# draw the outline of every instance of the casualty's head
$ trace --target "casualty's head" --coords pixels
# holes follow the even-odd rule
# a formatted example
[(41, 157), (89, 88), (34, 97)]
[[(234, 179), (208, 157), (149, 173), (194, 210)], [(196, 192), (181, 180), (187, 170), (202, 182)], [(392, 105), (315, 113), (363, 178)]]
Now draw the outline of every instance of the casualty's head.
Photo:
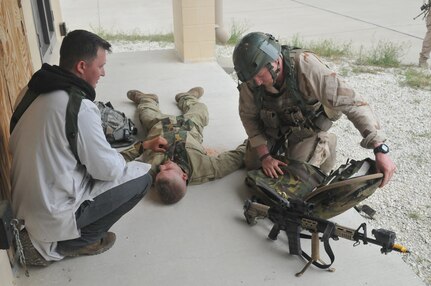
[(97, 35), (93, 33), (83, 30), (75, 30), (68, 33), (63, 40), (60, 49), (60, 67), (73, 73), (87, 82), (94, 88), (95, 88), (100, 77), (105, 75), (104, 67), (106, 63), (106, 54), (111, 51), (111, 44)]
[(235, 47), (233, 54), (233, 58), (234, 68), (238, 77), (241, 82), (255, 81), (253, 82), (258, 85), (261, 80), (262, 76), (265, 72), (272, 78), (274, 83), (278, 75), (278, 67), (281, 56), (281, 46), (275, 38), (270, 34), (259, 32), (251, 32), (243, 37)]
[(155, 187), (162, 201), (167, 204), (172, 204), (177, 202), (182, 199), (185, 195), (187, 188), (187, 183), (188, 175), (183, 171), (179, 165), (174, 162), (170, 160), (159, 166), (159, 171), (155, 178)]

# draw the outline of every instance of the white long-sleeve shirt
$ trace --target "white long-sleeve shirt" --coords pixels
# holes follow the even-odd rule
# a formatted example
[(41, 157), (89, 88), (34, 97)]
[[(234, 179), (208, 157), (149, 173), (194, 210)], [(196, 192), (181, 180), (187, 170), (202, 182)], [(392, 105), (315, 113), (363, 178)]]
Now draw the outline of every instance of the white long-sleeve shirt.
[(44, 257), (49, 260), (57, 260), (62, 258), (55, 250), (57, 241), (72, 239), (80, 236), (76, 223), (75, 212), (83, 201), (90, 200), (100, 194), (118, 185), (148, 173), (150, 165), (136, 161), (127, 163), (119, 153), (109, 145), (102, 130), (99, 110), (91, 100), (83, 99), (78, 116), (78, 127), (77, 150), (82, 165), (78, 164), (71, 150), (66, 136), (65, 123), (65, 113), (69, 97), (65, 91), (55, 91), (38, 96), (22, 116), (11, 134), (9, 148), (13, 158), (11, 175), (12, 191), (12, 201), (14, 214), (17, 218), (25, 220), (25, 225), (35, 246)]

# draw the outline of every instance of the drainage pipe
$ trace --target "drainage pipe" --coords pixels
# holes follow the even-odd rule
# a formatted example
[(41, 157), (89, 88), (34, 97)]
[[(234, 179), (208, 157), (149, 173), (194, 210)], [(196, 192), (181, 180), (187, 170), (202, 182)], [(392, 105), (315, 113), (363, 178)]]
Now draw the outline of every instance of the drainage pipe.
[(223, 21), (223, 0), (215, 0), (215, 26), (216, 40), (218, 44), (226, 44), (230, 37), (230, 34), (224, 26)]

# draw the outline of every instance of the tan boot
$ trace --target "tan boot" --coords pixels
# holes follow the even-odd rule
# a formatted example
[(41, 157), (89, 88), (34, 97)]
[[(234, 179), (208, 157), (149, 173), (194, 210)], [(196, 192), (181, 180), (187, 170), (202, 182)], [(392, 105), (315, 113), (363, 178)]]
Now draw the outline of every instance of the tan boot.
[(196, 97), (198, 100), (204, 93), (204, 89), (201, 87), (195, 87), (186, 92), (180, 93), (178, 93), (175, 97), (176, 102), (180, 102), (178, 101), (184, 96), (188, 95)]
[(427, 59), (423, 58), (420, 58), (419, 61), (419, 67), (422, 68), (427, 69), (429, 67), (427, 63)]
[(113, 245), (115, 243), (116, 237), (115, 233), (111, 232), (107, 232), (103, 238), (98, 241), (94, 243), (80, 248), (74, 249), (62, 249), (57, 247), (57, 252), (62, 255), (66, 257), (73, 257), (87, 255), (95, 255), (100, 254), (110, 249)]
[(158, 96), (154, 94), (146, 94), (138, 90), (129, 90), (127, 93), (127, 97), (131, 100), (137, 104), (139, 104), (141, 99), (146, 97), (151, 99), (157, 102), (158, 104)]

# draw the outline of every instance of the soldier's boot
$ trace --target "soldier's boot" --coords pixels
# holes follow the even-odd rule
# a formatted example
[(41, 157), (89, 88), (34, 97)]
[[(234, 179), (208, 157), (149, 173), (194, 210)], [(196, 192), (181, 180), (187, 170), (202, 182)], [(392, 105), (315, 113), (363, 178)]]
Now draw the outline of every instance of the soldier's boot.
[(201, 87), (193, 87), (195, 88), (191, 88), (189, 91), (181, 93), (178, 93), (175, 97), (176, 102), (179, 102), (181, 98), (188, 95), (191, 96), (196, 97), (198, 100), (204, 93), (204, 89)]
[(419, 62), (419, 67), (422, 68), (427, 69), (429, 67), (427, 62), (427, 58), (425, 58), (421, 56), (420, 55)]
[(131, 100), (137, 104), (139, 104), (142, 98), (149, 98), (159, 103), (158, 98), (158, 96), (154, 94), (147, 94), (142, 92), (138, 90), (129, 90), (127, 93), (127, 98)]
[(23, 250), (23, 252), (25, 260), (25, 264), (28, 266), (40, 266), (45, 267), (51, 264), (51, 261), (47, 261), (34, 247), (32, 243), (28, 233), (26, 229), (23, 229), (19, 234), (20, 240)]

